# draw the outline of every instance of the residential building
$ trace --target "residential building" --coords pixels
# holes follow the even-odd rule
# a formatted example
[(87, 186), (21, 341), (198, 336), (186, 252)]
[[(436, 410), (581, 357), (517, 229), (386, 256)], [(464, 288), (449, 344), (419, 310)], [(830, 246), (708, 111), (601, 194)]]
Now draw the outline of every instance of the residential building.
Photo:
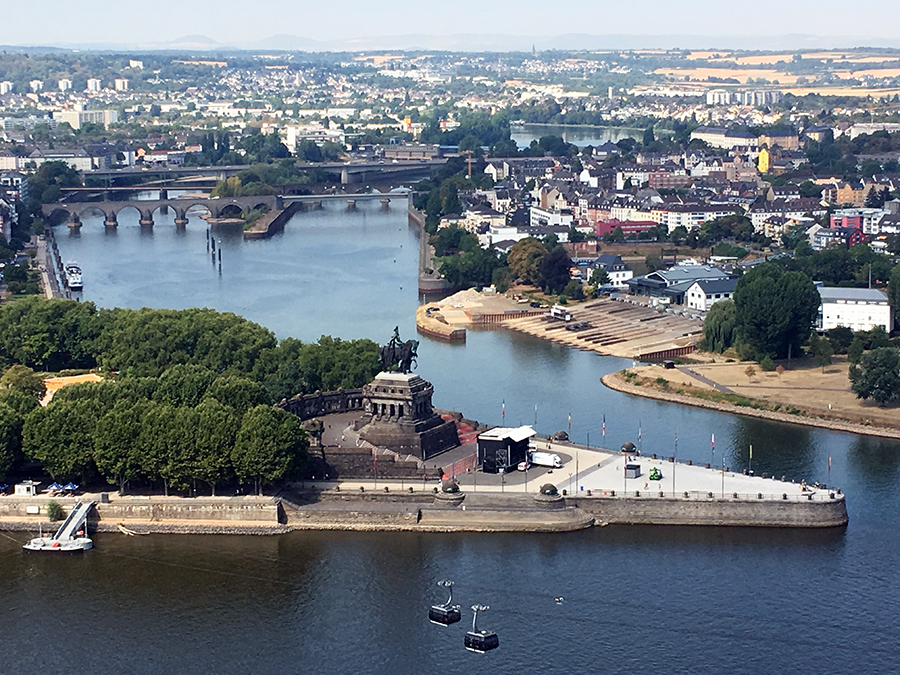
[(30, 89), (35, 93), (37, 93), (43, 90), (43, 81), (36, 79), (30, 81), (29, 84)]
[(729, 299), (733, 296), (737, 281), (737, 276), (718, 279), (702, 279), (692, 283), (685, 294), (685, 304), (690, 308), (705, 312), (715, 303)]
[(817, 328), (822, 332), (841, 326), (857, 331), (867, 331), (877, 326), (881, 326), (889, 333), (893, 328), (894, 322), (893, 311), (885, 293), (877, 289), (853, 288), (835, 288), (818, 286), (818, 290), (821, 298), (821, 303)]
[(693, 265), (679, 265), (666, 270), (658, 270), (643, 276), (630, 279), (626, 282), (631, 294), (669, 298), (674, 304), (683, 304), (685, 294), (696, 281), (713, 281), (727, 279), (731, 276), (722, 270), (710, 265)]
[(58, 80), (58, 86), (59, 90), (63, 93), (72, 89), (72, 80), (68, 79), (63, 78), (63, 79)]
[(838, 247), (849, 248), (866, 240), (861, 227), (836, 227), (834, 228), (822, 228), (815, 232), (812, 238), (812, 247), (817, 250), (834, 247)]
[(115, 78), (114, 81), (114, 90), (120, 92), (129, 90), (129, 80), (125, 78)]
[(2, 81), (0, 84), (0, 96), (8, 94), (12, 92), (14, 86), (11, 81)]
[(80, 129), (82, 125), (87, 123), (102, 124), (106, 129), (111, 124), (118, 121), (118, 111), (114, 110), (79, 110), (62, 110), (53, 112), (53, 119), (60, 123), (66, 122), (76, 130)]
[(630, 267), (622, 261), (621, 256), (602, 253), (588, 266), (594, 269), (604, 269), (607, 273), (610, 279), (609, 284), (619, 288), (627, 288), (628, 280), (633, 279), (633, 272)]
[(599, 237), (613, 233), (617, 227), (622, 229), (623, 234), (627, 237), (638, 236), (648, 231), (657, 227), (658, 223), (652, 220), (620, 220), (612, 218), (605, 220), (601, 220), (594, 223), (594, 234)]
[(99, 92), (102, 87), (102, 80), (95, 78), (88, 78), (87, 81), (87, 92)]

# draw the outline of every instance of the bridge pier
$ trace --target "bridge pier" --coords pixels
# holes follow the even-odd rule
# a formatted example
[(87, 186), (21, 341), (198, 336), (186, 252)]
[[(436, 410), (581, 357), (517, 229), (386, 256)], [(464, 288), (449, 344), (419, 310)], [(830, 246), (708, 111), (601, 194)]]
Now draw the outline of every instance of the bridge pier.
[(320, 210), (323, 208), (323, 204), (322, 200), (316, 200), (318, 201), (313, 201), (309, 203), (313, 210)]
[(384, 198), (380, 200), (381, 206), (381, 211), (389, 211), (390, 207), (389, 206), (391, 200), (387, 198)]
[(154, 223), (151, 211), (142, 211), (141, 214), (139, 223), (141, 227), (146, 227), (153, 228)]
[(67, 222), (67, 226), (71, 229), (79, 229), (82, 225), (80, 218), (77, 214), (71, 214)]
[(345, 185), (349, 184), (349, 173), (347, 169), (343, 168), (341, 172), (341, 185)]
[(117, 220), (117, 213), (109, 213), (104, 220), (104, 225), (109, 228), (117, 228), (118, 223)]
[(176, 210), (176, 216), (174, 220), (176, 227), (182, 229), (188, 224), (189, 220), (187, 216), (185, 211)]
[[(159, 200), (162, 201), (168, 200), (168, 191), (165, 189), (160, 189), (159, 194)], [(163, 203), (160, 207), (160, 214), (164, 215), (168, 214), (168, 208), (169, 210), (168, 204)]]
[(348, 199), (347, 202), (347, 210), (350, 211), (356, 211), (357, 207), (356, 206), (356, 200), (354, 199)]

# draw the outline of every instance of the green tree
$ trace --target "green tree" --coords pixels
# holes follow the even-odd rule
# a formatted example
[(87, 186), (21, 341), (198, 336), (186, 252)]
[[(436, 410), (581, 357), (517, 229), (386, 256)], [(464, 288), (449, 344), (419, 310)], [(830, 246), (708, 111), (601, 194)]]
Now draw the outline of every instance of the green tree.
[(881, 347), (864, 354), (861, 358), (859, 364), (851, 365), (849, 372), (852, 391), (861, 399), (873, 399), (882, 407), (900, 397), (900, 352), (894, 347)]
[(541, 261), (539, 270), (540, 278), (540, 285), (545, 292), (552, 294), (560, 293), (564, 289), (570, 278), (569, 270), (571, 266), (571, 261), (564, 248), (558, 247), (549, 252)]
[(825, 368), (832, 363), (832, 358), (834, 351), (830, 341), (826, 338), (819, 338), (816, 333), (811, 334), (817, 337), (814, 343), (813, 352), (816, 362), (822, 369), (823, 374), (825, 372)]
[(141, 419), (146, 403), (136, 405), (127, 401), (121, 401), (100, 417), (93, 434), (93, 459), (101, 475), (108, 481), (118, 485), (120, 494), (124, 494), (129, 481), (136, 479), (141, 476), (142, 464), (140, 453)]
[(199, 404), (207, 390), (216, 378), (215, 374), (204, 366), (194, 365), (177, 364), (168, 368), (158, 379), (158, 384), (153, 396), (154, 400), (176, 406), (185, 406), (194, 407)]
[(864, 340), (858, 335), (853, 337), (847, 351), (849, 365), (858, 364), (864, 352), (865, 347), (864, 344)]
[(842, 354), (846, 353), (854, 337), (852, 329), (844, 326), (838, 326), (825, 332), (836, 354)]
[(712, 305), (709, 310), (704, 321), (701, 349), (718, 353), (722, 353), (733, 344), (736, 315), (735, 303), (731, 300), (723, 300)]
[(4, 478), (20, 459), (22, 443), (22, 432), (24, 421), (21, 415), (6, 404), (0, 403), (0, 478)]
[(887, 288), (887, 293), (889, 301), (894, 313), (895, 321), (900, 317), (900, 263), (892, 268)]
[(243, 482), (254, 480), (255, 490), (259, 495), (262, 483), (269, 483), (283, 479), (293, 471), (301, 470), (305, 463), (308, 446), (308, 441), (297, 417), (282, 410), (268, 406), (258, 406), (247, 411), (244, 415), (231, 456), (236, 475)]
[(195, 410), (195, 419), (196, 423), (190, 472), (193, 478), (207, 483), (210, 487), (213, 497), (216, 493), (216, 486), (233, 476), (231, 456), (231, 452), (234, 447), (240, 419), (235, 415), (235, 409), (227, 406), (212, 398), (206, 398)]
[(38, 401), (44, 397), (46, 390), (42, 377), (34, 372), (31, 368), (18, 364), (12, 366), (6, 370), (0, 379), (0, 389), (11, 391), (18, 391), (24, 393)]
[(212, 399), (231, 409), (235, 414), (242, 416), (247, 409), (260, 405), (271, 404), (272, 402), (268, 393), (262, 384), (246, 377), (234, 376), (222, 376), (215, 379), (207, 389), (204, 395), (204, 402)]
[(526, 283), (534, 285), (540, 285), (541, 278), (540, 273), (541, 264), (548, 251), (543, 243), (532, 237), (527, 237), (515, 243), (510, 249), (507, 259), (507, 264), (515, 277), (522, 280)]
[(607, 271), (604, 267), (596, 267), (590, 275), (589, 283), (595, 287), (599, 287), (610, 283), (610, 277)]
[(42, 463), (46, 471), (55, 479), (80, 479), (83, 483), (94, 474), (95, 468), (93, 457), (93, 433), (98, 417), (96, 405), (90, 401), (53, 401), (47, 408), (35, 408), (25, 419), (23, 430), (23, 450), (25, 455)]
[(562, 294), (571, 299), (578, 301), (583, 300), (585, 296), (581, 283), (574, 279), (569, 281), (563, 289)]
[(738, 336), (758, 355), (769, 354), (778, 359), (799, 352), (799, 348), (809, 337), (820, 306), (820, 296), (810, 278), (801, 272), (784, 272), (775, 264), (766, 263), (755, 266), (738, 280), (733, 298), (736, 310), (735, 327)]

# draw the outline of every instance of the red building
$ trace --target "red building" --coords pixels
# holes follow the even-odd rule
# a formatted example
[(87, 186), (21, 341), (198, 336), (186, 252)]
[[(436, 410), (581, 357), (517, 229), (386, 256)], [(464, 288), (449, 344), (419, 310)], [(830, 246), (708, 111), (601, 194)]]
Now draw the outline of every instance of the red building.
[(617, 227), (621, 227), (623, 233), (626, 237), (635, 234), (640, 234), (658, 226), (656, 222), (651, 220), (633, 221), (621, 221), (617, 219), (609, 219), (594, 223), (594, 229), (596, 236), (601, 237), (608, 233), (612, 233)]

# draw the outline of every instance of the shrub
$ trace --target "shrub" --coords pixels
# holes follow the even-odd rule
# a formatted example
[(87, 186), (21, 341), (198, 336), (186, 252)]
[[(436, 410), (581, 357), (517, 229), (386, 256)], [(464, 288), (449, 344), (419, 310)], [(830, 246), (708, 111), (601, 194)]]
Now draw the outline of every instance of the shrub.
[(60, 504), (54, 500), (49, 500), (46, 505), (46, 512), (47, 516), (50, 521), (57, 521), (62, 520), (65, 516), (64, 510)]
[(758, 362), (763, 371), (770, 372), (775, 370), (775, 364), (769, 355), (764, 355), (762, 359)]

